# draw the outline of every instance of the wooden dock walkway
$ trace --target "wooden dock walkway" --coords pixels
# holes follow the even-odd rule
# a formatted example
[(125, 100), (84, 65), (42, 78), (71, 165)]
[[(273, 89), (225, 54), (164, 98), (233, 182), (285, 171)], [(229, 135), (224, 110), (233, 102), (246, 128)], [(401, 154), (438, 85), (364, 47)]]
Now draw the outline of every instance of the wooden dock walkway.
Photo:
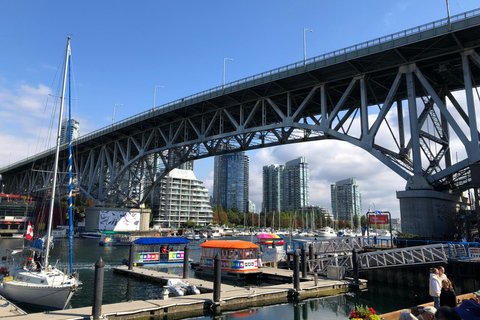
[[(283, 284), (267, 286), (247, 287), (241, 287), (221, 283), (221, 301), (218, 308), (225, 311), (237, 310), (249, 307), (256, 307), (287, 302), (290, 298), (303, 299), (314, 297), (325, 296), (348, 291), (353, 281), (347, 280), (338, 280), (319, 279), (316, 285), (311, 279), (305, 279), (300, 284), (300, 290), (294, 290), (292, 284)], [(213, 282), (194, 278), (190, 278), (186, 280), (198, 287), (202, 293), (198, 295), (191, 295), (180, 297), (171, 297), (164, 300), (160, 299), (140, 301), (135, 301), (102, 305), (102, 315), (111, 319), (121, 320), (143, 318), (154, 316), (167, 316), (171, 319), (178, 319), (189, 317), (202, 316), (206, 310), (212, 310), (215, 305), (213, 301)], [(37, 313), (18, 316), (18, 319), (29, 320), (63, 320), (90, 319), (92, 308), (87, 307), (58, 311), (52, 311), (48, 313)], [(128, 267), (119, 267), (114, 269), (114, 272), (136, 277), (163, 284), (170, 279), (179, 278), (179, 275), (165, 273), (138, 267), (128, 271)], [(291, 270), (264, 268), (266, 272), (287, 277), (293, 274)], [(366, 280), (362, 280), (362, 286), (366, 288)]]
[(17, 316), (26, 315), (26, 312), (21, 309), (1, 296), (0, 297), (0, 318), (8, 318)]

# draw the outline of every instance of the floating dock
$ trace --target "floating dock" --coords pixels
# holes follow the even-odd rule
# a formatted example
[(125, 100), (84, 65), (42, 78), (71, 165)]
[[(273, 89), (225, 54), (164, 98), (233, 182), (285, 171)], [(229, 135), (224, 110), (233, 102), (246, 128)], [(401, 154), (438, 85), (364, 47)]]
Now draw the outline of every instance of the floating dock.
[(9, 318), (13, 317), (26, 315), (26, 312), (21, 309), (14, 304), (4, 298), (4, 297), (0, 296), (0, 318)]
[[(307, 298), (325, 296), (350, 290), (353, 280), (330, 280), (322, 278), (315, 281), (311, 275), (300, 282), (300, 290), (294, 290), (292, 283), (267, 286), (249, 287), (242, 287), (224, 284), (221, 285), (221, 296), (220, 303), (215, 304), (213, 300), (213, 292), (214, 282), (195, 278), (185, 279), (190, 283), (196, 285), (200, 290), (202, 294), (177, 297), (172, 297), (165, 299), (125, 302), (105, 305), (102, 306), (102, 315), (111, 319), (122, 320), (166, 316), (170, 319), (179, 319), (187, 317), (203, 316), (205, 312), (210, 310), (227, 311), (239, 310), (249, 307), (257, 307), (287, 302), (292, 299), (302, 300)], [(30, 320), (42, 320), (46, 319), (59, 320), (89, 319), (92, 314), (92, 307), (80, 308), (23, 315), (17, 319)], [(114, 268), (114, 272), (162, 284), (171, 279), (180, 277), (174, 274), (170, 274), (139, 267), (135, 267), (130, 271), (127, 266)], [(270, 276), (293, 277), (293, 271), (289, 270), (268, 268), (262, 268), (262, 272)], [(367, 280), (361, 280), (360, 288), (366, 288)]]

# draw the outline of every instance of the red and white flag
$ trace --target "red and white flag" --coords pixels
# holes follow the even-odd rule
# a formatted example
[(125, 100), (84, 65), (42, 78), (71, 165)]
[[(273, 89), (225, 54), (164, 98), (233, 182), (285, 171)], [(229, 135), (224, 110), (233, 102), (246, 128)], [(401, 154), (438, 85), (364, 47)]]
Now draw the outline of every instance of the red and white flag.
[(29, 221), (27, 229), (26, 238), (29, 242), (30, 241), (33, 239), (33, 230), (30, 222)]

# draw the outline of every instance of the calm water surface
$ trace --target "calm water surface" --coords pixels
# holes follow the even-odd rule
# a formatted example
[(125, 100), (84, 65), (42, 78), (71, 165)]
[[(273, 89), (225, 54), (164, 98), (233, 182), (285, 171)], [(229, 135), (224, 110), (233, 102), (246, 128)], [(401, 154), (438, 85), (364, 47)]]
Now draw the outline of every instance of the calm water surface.
[[(349, 314), (354, 308), (355, 304), (362, 304), (374, 307), (378, 312), (382, 313), (400, 309), (428, 301), (428, 290), (418, 289), (412, 293), (412, 288), (394, 288), (381, 284), (372, 283), (369, 284), (369, 291), (324, 298), (314, 299), (304, 302), (272, 306), (232, 313), (222, 314), (220, 318), (225, 319), (234, 319), (247, 317), (251, 320), (271, 320), (273, 315), (276, 320), (299, 319), (348, 319)], [(71, 308), (92, 306), (94, 270), (95, 263), (101, 257), (105, 263), (103, 304), (109, 304), (134, 300), (157, 299), (160, 295), (161, 287), (155, 284), (127, 277), (113, 273), (113, 268), (120, 265), (123, 259), (128, 258), (129, 252), (129, 247), (99, 247), (97, 239), (87, 239), (75, 238), (73, 244), (73, 253), (74, 269), (79, 272), (83, 286), (74, 295), (71, 301)], [(55, 247), (51, 252), (50, 262), (54, 264), (57, 260), (57, 267), (63, 270), (68, 270), (68, 239), (57, 239)], [(0, 242), (0, 255), (5, 256), (5, 248), (21, 247), (23, 240), (19, 239), (8, 239), (2, 238)], [(198, 262), (200, 255), (200, 249), (198, 245), (204, 241), (197, 241), (190, 244), (190, 256), (193, 261)], [(182, 274), (182, 266), (177, 267), (155, 267), (162, 271), (175, 274)], [(251, 237), (237, 237), (228, 239), (238, 239), (251, 241)], [(219, 318), (219, 315), (202, 317), (198, 319)], [(24, 307), (27, 312), (39, 311)], [(189, 276), (194, 277), (193, 270), (189, 269)], [(419, 290), (420, 296), (414, 293)], [(25, 240), (25, 245), (29, 244)]]

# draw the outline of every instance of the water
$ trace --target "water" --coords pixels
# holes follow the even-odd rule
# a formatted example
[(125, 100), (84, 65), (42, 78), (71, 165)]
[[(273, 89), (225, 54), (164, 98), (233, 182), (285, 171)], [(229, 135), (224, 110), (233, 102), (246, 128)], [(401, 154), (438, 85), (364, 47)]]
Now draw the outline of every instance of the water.
[[(380, 282), (371, 281), (368, 286), (369, 291), (307, 301), (298, 303), (293, 302), (281, 305), (245, 310), (238, 313), (230, 313), (222, 315), (223, 319), (236, 319), (240, 317), (249, 317), (249, 320), (270, 320), (274, 314), (276, 320), (299, 319), (348, 319), (348, 315), (354, 308), (355, 304), (361, 304), (374, 307), (379, 313), (383, 313), (404, 308), (429, 301), (427, 279), (424, 284), (414, 283), (414, 287), (396, 287)], [(114, 273), (113, 268), (121, 265), (121, 261), (129, 256), (129, 246), (103, 247), (98, 245), (98, 239), (87, 239), (75, 238), (73, 242), (73, 253), (74, 269), (79, 272), (83, 285), (74, 295), (70, 304), (72, 308), (92, 306), (95, 262), (101, 257), (105, 264), (103, 304), (108, 304), (135, 300), (158, 299), (162, 288), (159, 285)], [(68, 270), (68, 239), (57, 239), (55, 247), (51, 252), (50, 264), (54, 264), (59, 259), (57, 267), (63, 270)], [(21, 247), (23, 240), (1, 238), (0, 243), (0, 255), (5, 256), (5, 248)], [(198, 262), (200, 257), (201, 250), (199, 246), (203, 241), (190, 242), (190, 256), (193, 261)], [(172, 267), (157, 266), (152, 268), (173, 274), (182, 274), (182, 266)], [(235, 237), (226, 239), (237, 239), (251, 241), (251, 237)], [(22, 306), (28, 312), (39, 312), (37, 310)], [(189, 268), (189, 276), (194, 278), (194, 271)], [(209, 319), (214, 316), (207, 316), (198, 319)]]

